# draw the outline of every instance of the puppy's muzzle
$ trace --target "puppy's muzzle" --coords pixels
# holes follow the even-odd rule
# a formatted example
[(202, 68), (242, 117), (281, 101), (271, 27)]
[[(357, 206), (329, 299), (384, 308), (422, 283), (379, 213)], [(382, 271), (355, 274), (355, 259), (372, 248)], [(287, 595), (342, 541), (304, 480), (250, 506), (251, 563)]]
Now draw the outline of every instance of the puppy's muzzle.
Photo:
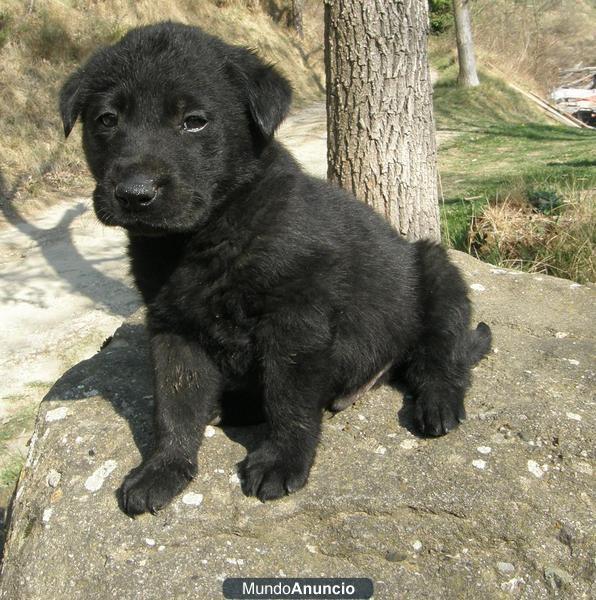
[(142, 211), (149, 207), (156, 199), (158, 191), (158, 187), (152, 179), (144, 176), (137, 175), (128, 178), (116, 185), (114, 192), (115, 197), (122, 209), (127, 212), (137, 212)]

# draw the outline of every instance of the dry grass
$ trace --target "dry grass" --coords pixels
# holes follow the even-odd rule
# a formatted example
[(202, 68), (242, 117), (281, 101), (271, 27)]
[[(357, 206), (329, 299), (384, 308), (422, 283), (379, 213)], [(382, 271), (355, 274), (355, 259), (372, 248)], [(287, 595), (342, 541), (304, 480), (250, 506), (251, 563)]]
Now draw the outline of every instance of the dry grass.
[(469, 252), (481, 259), (499, 266), (515, 268), (567, 278), (583, 283), (596, 281), (596, 190), (584, 190), (570, 187), (558, 196), (563, 199), (561, 205), (545, 213), (536, 210), (527, 200), (528, 192), (519, 190), (512, 192), (502, 201), (497, 200), (485, 206), (480, 214), (471, 220), (469, 235)]
[(306, 37), (302, 42), (285, 27), (283, 11), (279, 11), (274, 0), (263, 0), (262, 4), (270, 12), (265, 12), (257, 1), (241, 0), (139, 0), (135, 2), (123, 0), (46, 0), (0, 0), (0, 138), (2, 142), (0, 157), (0, 207), (5, 210), (10, 203), (22, 208), (35, 207), (34, 200), (47, 195), (48, 190), (88, 190), (90, 185), (76, 132), (65, 144), (57, 110), (57, 94), (62, 82), (70, 71), (96, 48), (114, 41), (131, 27), (167, 19), (198, 25), (230, 42), (253, 48), (265, 59), (275, 64), (291, 81), (295, 91), (295, 104), (302, 105), (322, 97), (324, 76), (320, 6), (312, 0), (305, 16)]
[(582, 61), (584, 66), (596, 64), (596, 47), (593, 42), (596, 5), (592, 0), (529, 0), (514, 2), (510, 0), (476, 0), (472, 5), (476, 49), (481, 62), (494, 64), (508, 78), (545, 95), (557, 85), (559, 68), (571, 68)]

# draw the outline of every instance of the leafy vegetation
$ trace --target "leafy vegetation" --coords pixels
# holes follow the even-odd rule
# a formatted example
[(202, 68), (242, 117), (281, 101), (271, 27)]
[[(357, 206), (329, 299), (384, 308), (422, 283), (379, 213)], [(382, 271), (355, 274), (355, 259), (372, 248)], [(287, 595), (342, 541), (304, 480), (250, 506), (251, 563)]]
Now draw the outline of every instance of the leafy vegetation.
[(452, 0), (429, 0), (429, 11), (431, 32), (434, 34), (439, 34), (447, 31), (453, 26)]

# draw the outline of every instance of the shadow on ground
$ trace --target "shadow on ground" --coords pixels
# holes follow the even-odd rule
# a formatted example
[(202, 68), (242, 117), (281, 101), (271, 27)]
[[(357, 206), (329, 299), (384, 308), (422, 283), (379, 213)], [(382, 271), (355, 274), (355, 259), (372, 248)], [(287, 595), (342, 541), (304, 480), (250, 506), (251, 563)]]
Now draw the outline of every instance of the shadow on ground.
[[(0, 172), (0, 212), (8, 224), (31, 240), (39, 249), (48, 265), (52, 268), (56, 276), (68, 285), (71, 291), (87, 297), (96, 305), (102, 307), (111, 314), (128, 318), (136, 307), (123, 309), (121, 298), (131, 296), (130, 288), (120, 281), (106, 275), (95, 266), (99, 262), (87, 258), (80, 253), (73, 240), (72, 227), (75, 220), (85, 213), (87, 208), (81, 201), (64, 212), (58, 222), (50, 228), (42, 228), (38, 226), (19, 209), (15, 200), (17, 191), (25, 179), (23, 175), (9, 190), (4, 176)], [(84, 281), (94, 281), (94, 286), (84, 285)], [(15, 285), (24, 285), (24, 281), (11, 281)], [(63, 259), (66, 253), (69, 259), (66, 265)], [(48, 243), (52, 240), (59, 240), (60, 244)]]

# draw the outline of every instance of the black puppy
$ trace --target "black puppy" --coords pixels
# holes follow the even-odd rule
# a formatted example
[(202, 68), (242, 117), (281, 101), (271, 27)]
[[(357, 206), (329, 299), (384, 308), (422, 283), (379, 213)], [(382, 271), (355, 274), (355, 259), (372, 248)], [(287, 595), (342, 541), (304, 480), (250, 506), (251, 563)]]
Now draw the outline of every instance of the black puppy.
[(118, 43), (95, 53), (64, 85), (59, 102), (66, 136), (81, 116), (85, 155), (97, 184), (93, 199), (99, 221), (127, 229), (133, 276), (146, 303), (155, 379), (155, 448), (152, 455), (127, 477), (122, 487), (123, 506), (130, 515), (161, 509), (196, 475), (197, 453), (205, 426), (218, 415), (229, 421), (266, 419), (271, 431), (258, 449), (248, 455), (241, 468), (242, 490), (263, 500), (276, 499), (305, 485), (314, 457), (324, 409), (339, 410), (384, 373), (400, 372), (415, 398), (417, 424), (424, 435), (443, 435), (465, 418), (463, 401), (471, 368), (490, 348), (490, 329), (482, 323), (472, 332), (466, 285), (442, 248), (429, 242), (408, 243), (368, 207), (336, 187), (306, 175), (272, 135), (291, 105), (289, 82), (247, 50), (231, 46), (194, 27), (165, 23), (132, 30)]

